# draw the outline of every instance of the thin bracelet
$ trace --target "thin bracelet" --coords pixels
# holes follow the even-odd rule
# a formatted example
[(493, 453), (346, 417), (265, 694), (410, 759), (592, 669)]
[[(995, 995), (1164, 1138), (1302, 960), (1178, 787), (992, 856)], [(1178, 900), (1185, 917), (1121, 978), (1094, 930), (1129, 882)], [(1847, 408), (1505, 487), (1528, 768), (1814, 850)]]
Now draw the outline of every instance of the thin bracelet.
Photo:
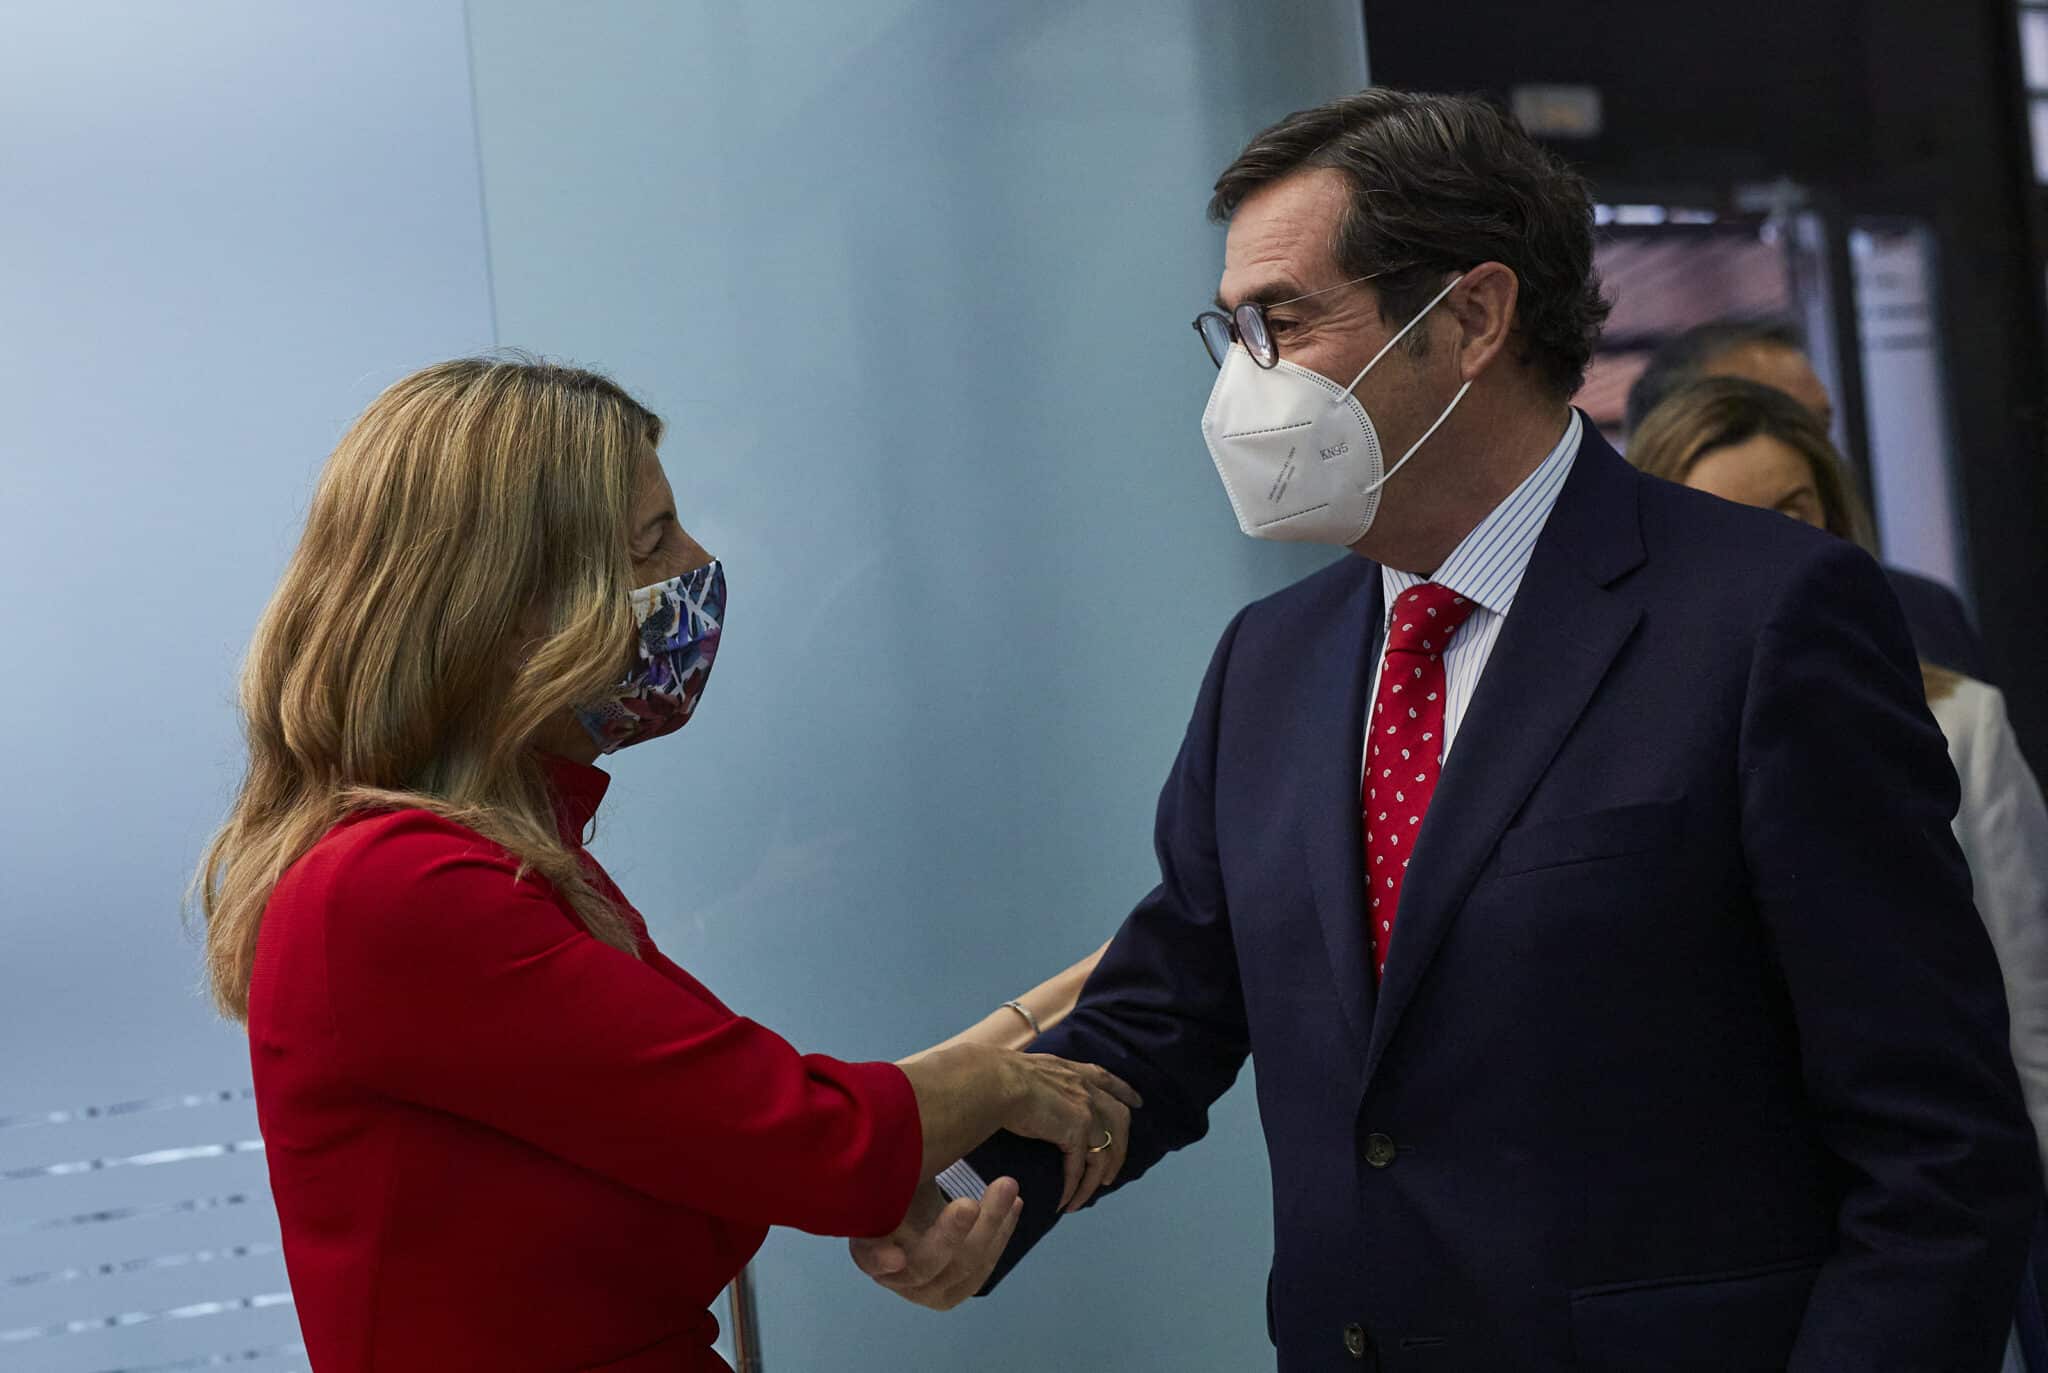
[(1035, 1014), (1019, 1001), (1014, 999), (1005, 1001), (1002, 1005), (1018, 1013), (1026, 1022), (1035, 1036), (1043, 1035), (1043, 1031)]

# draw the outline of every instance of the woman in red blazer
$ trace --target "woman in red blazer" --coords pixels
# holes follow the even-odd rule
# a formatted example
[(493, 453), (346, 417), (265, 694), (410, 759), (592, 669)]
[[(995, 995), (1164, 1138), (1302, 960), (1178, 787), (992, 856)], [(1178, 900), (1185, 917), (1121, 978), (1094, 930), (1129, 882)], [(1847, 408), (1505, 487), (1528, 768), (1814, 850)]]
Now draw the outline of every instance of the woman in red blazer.
[[(1070, 1160), (1062, 1202), (1076, 1207), (1117, 1173), (1134, 1095), (1103, 1071), (977, 1043), (956, 1043), (895, 1065), (806, 1056), (724, 1003), (653, 945), (643, 919), (582, 845), (608, 781), (597, 756), (681, 728), (694, 709), (723, 631), (724, 573), (681, 527), (656, 452), (661, 422), (606, 378), (529, 361), (467, 360), (430, 367), (385, 391), (346, 434), (324, 469), (301, 542), (257, 630), (241, 685), (251, 759), (240, 793), (201, 870), (211, 983), (225, 1013), (247, 1021), (259, 1113), (290, 1276), (311, 1363), (317, 1371), (720, 1370), (708, 1306), (777, 1224), (846, 1237), (889, 1233), (940, 1170), (999, 1128), (1059, 1142)], [(1012, 1183), (953, 1221), (1000, 1229), (1016, 1219)]]

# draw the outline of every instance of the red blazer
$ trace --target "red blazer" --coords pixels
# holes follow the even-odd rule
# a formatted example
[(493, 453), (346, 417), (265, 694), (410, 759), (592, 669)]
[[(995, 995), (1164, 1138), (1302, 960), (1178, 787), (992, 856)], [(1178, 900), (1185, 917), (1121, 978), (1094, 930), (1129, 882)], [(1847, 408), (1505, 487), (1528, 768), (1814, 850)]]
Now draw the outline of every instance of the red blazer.
[(315, 1373), (722, 1370), (709, 1305), (778, 1224), (836, 1236), (885, 1234), (902, 1219), (918, 1180), (922, 1130), (909, 1082), (895, 1066), (801, 1055), (774, 1033), (734, 1013), (651, 944), (642, 921), (579, 842), (610, 778), (595, 768), (549, 759), (563, 835), (640, 932), (640, 961), (596, 941), (538, 876), (515, 881), (516, 860), (472, 831), (416, 809), (362, 816), (339, 823), (283, 875), (264, 914), (250, 993), (249, 1028), (258, 1113), (303, 1335)]

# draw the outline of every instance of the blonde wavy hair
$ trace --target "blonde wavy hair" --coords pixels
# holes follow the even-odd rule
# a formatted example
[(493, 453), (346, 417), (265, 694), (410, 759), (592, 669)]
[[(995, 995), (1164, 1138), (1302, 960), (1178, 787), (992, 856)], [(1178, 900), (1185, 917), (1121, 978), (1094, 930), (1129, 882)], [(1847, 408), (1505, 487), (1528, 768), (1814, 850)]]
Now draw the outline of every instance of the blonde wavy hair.
[(414, 373), (386, 389), (349, 428), (323, 468), (302, 537), (256, 629), (239, 685), (249, 764), (228, 818), (207, 847), (193, 887), (203, 917), (211, 993), (225, 1016), (244, 1022), (262, 913), (280, 876), (341, 818), (366, 809), (417, 807), (435, 812), (500, 844), (565, 898), (598, 940), (637, 955), (628, 922), (589, 882), (559, 833), (532, 739), (566, 708), (595, 699), (620, 678), (633, 631), (628, 521), (636, 462), (661, 439), (662, 421), (607, 377), (518, 355), (448, 361)]

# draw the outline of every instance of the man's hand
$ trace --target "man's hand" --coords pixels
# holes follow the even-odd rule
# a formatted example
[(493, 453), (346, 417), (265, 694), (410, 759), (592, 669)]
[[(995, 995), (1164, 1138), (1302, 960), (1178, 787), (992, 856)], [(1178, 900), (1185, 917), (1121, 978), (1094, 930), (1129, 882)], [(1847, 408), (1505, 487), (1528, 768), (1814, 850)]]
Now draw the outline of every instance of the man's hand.
[(856, 1266), (878, 1283), (916, 1304), (936, 1310), (951, 1310), (979, 1291), (998, 1262), (1023, 1210), (1017, 1182), (1005, 1177), (990, 1184), (979, 1203), (964, 1198), (948, 1204), (934, 1181), (923, 1183), (903, 1223), (886, 1239), (852, 1239), (849, 1250)]

